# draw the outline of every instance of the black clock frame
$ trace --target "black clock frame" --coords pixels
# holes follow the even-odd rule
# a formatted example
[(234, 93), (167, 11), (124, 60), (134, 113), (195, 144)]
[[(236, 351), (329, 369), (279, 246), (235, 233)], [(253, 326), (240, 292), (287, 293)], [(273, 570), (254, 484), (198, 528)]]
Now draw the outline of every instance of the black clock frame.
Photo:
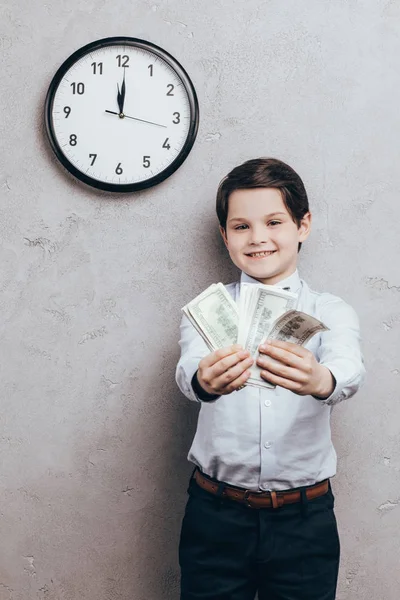
[[(61, 164), (75, 177), (86, 184), (97, 189), (119, 193), (139, 191), (157, 185), (173, 174), (182, 164), (190, 153), (196, 138), (199, 124), (199, 105), (195, 89), (186, 71), (176, 59), (161, 47), (142, 39), (121, 36), (105, 38), (92, 42), (82, 47), (69, 56), (58, 69), (52, 80), (47, 93), (45, 103), (45, 124), (47, 135), (53, 150)], [(55, 94), (61, 81), (65, 74), (75, 62), (92, 51), (115, 45), (132, 46), (150, 51), (163, 60), (175, 71), (185, 87), (188, 96), (190, 107), (190, 124), (185, 144), (178, 155), (171, 164), (158, 174), (144, 181), (126, 184), (116, 184), (103, 182), (88, 176), (75, 167), (62, 152), (54, 132), (52, 113)]]

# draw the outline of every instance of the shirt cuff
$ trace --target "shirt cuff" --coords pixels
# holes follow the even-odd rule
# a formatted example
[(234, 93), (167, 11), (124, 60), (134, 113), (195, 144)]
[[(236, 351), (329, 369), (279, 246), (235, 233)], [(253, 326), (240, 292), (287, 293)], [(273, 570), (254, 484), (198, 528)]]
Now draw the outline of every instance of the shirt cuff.
[(326, 364), (320, 363), (324, 366), (329, 369), (335, 382), (335, 386), (332, 392), (328, 397), (324, 398), (320, 398), (316, 396), (313, 396), (315, 399), (323, 404), (329, 405), (333, 405), (338, 403), (347, 398), (347, 395), (344, 391), (347, 382), (343, 382), (341, 375), (338, 369), (333, 365)]
[(220, 397), (219, 395), (215, 395), (207, 393), (201, 386), (198, 381), (197, 374), (197, 369), (192, 378), (191, 383), (194, 392), (199, 399), (203, 402), (210, 402), (214, 401)]

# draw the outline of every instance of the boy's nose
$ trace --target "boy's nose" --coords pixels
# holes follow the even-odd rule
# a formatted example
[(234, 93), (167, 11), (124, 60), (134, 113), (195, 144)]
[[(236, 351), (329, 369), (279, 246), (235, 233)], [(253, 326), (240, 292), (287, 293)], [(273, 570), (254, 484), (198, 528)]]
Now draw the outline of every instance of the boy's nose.
[(261, 229), (255, 229), (255, 228), (251, 231), (250, 242), (253, 245), (255, 245), (268, 242), (269, 238), (268, 234), (265, 228)]

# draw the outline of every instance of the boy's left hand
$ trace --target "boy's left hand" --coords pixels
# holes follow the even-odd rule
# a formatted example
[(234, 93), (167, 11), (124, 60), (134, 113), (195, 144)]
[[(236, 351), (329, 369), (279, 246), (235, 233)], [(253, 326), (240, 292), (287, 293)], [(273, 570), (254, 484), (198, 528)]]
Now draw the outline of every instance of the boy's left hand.
[(335, 381), (329, 369), (318, 363), (312, 352), (294, 343), (275, 340), (269, 340), (268, 343), (264, 343), (259, 347), (260, 355), (257, 360), (257, 365), (262, 369), (261, 377), (271, 383), (285, 388), (299, 395), (311, 395), (323, 399), (329, 397), (335, 388)]

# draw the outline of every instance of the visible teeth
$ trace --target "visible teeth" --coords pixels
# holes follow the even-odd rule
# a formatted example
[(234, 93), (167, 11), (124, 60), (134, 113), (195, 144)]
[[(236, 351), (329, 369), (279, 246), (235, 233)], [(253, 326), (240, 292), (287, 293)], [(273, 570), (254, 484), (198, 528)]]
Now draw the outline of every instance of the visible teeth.
[(263, 257), (271, 254), (275, 251), (267, 251), (269, 252), (264, 251), (264, 252), (251, 253), (250, 256), (255, 257)]

